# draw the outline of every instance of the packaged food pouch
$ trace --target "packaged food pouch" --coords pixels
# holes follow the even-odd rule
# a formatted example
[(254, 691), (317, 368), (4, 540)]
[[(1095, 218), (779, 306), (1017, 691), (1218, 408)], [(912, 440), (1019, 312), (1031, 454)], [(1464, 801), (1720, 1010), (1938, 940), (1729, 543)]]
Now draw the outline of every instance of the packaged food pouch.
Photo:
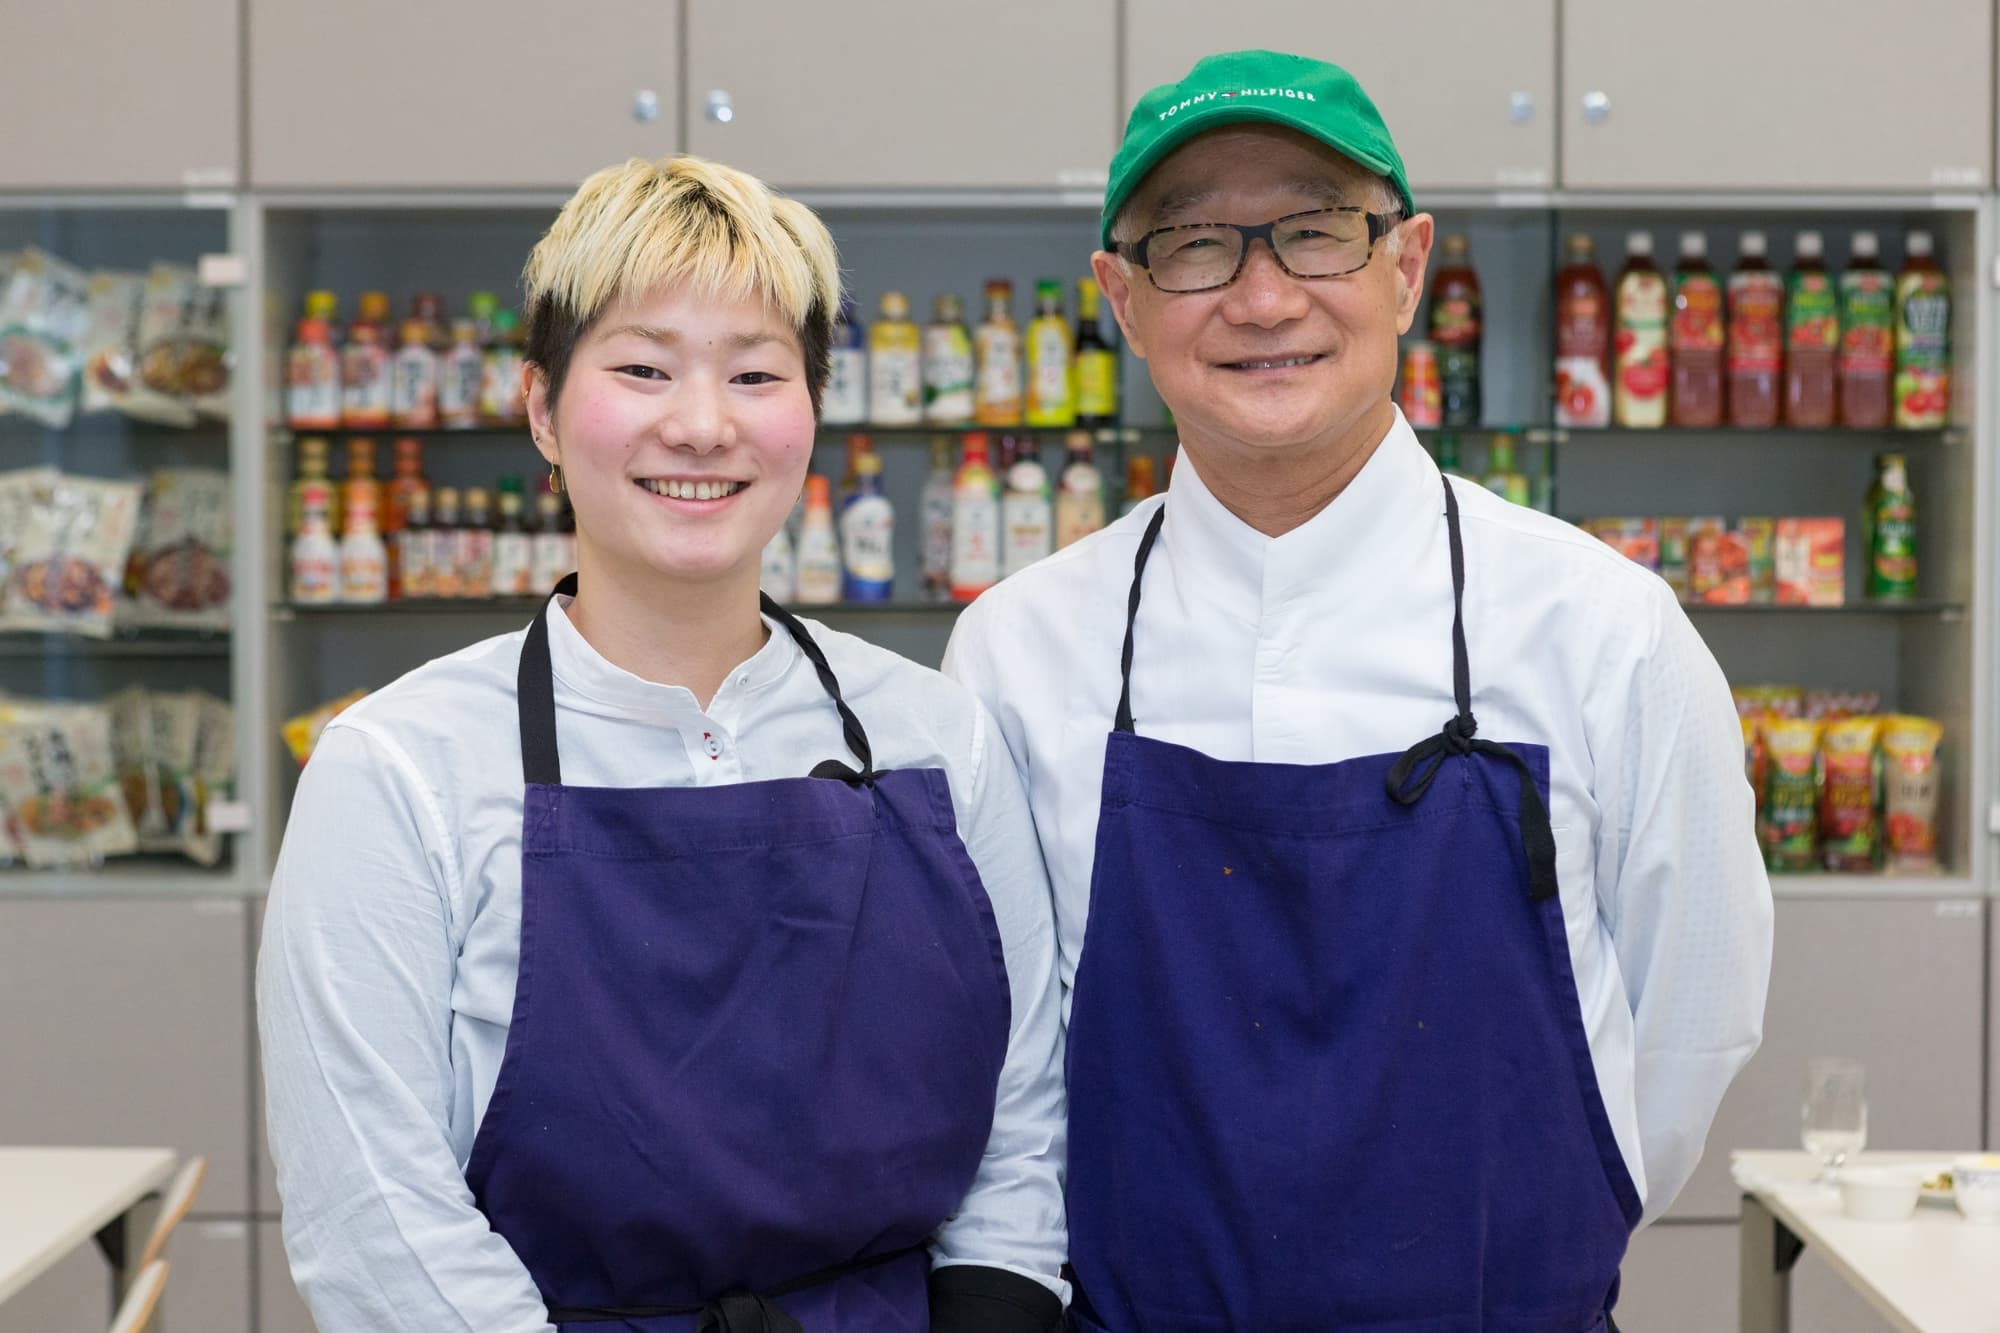
[(1932, 719), (1909, 715), (1892, 715), (1883, 719), (1880, 741), (1883, 756), (1886, 868), (1895, 874), (1928, 874), (1938, 872), (1939, 749), (1944, 728)]
[(0, 607), (0, 629), (68, 631), (107, 639), (112, 634), (117, 591), (121, 586), (137, 523), (141, 489), (139, 483), (101, 480), (55, 473), (30, 507)]
[(193, 830), (198, 802), (195, 773), (201, 709), (199, 698), (189, 693), (152, 692), (149, 696), (150, 754), (157, 778), (156, 787), (159, 802), (157, 821), (151, 831), (141, 831), (139, 849), (151, 853), (178, 853), (186, 851), (187, 839)]
[(1765, 761), (1761, 732), (1761, 718), (1755, 714), (1738, 712), (1743, 737), (1745, 773), (1753, 794), (1756, 826), (1761, 847), (1763, 838), (1765, 789)]
[(325, 726), (344, 709), (366, 696), (367, 690), (355, 690), (287, 721), (282, 728), (283, 738), (295, 760), (302, 766), (306, 764)]
[(113, 759), (127, 809), (141, 841), (158, 835), (165, 827), (164, 805), (159, 792), (159, 771), (153, 752), (153, 726), (150, 693), (142, 687), (131, 687), (105, 700), (110, 723)]
[(199, 416), (220, 422), (229, 420), (229, 391), (232, 377), (231, 332), (227, 289), (196, 284), (190, 295), (187, 314), (174, 371), (176, 389)]
[(1866, 716), (1827, 721), (1821, 743), (1822, 794), (1820, 816), (1823, 867), (1830, 872), (1871, 873), (1879, 864), (1882, 842), (1879, 816), (1880, 768), (1877, 749), (1881, 718)]
[(75, 412), (83, 346), (89, 318), (89, 283), (85, 273), (37, 249), (22, 251), (0, 292), (0, 405), (53, 427), (67, 427)]
[(125, 581), (128, 599), (118, 607), (117, 620), (122, 625), (217, 630), (230, 628), (232, 519), (230, 482), (227, 473), (203, 469), (160, 469), (149, 480)]
[(190, 693), (199, 706), (199, 724), (194, 767), (195, 815), (183, 836), (183, 850), (189, 858), (204, 866), (212, 866), (221, 861), (224, 837), (209, 826), (210, 803), (229, 798), (234, 788), (236, 736), (233, 708), (222, 700), (199, 691)]
[(80, 408), (84, 413), (123, 411), (132, 392), (137, 373), (138, 324), (145, 284), (141, 274), (104, 270), (93, 273), (89, 280), (89, 315), (83, 350)]
[(135, 383), (123, 406), (133, 417), (169, 426), (192, 426), (198, 418), (187, 390), (189, 378), (182, 365), (189, 356), (193, 310), (200, 288), (195, 271), (182, 265), (157, 264), (147, 274), (139, 317)]
[(26, 532), (31, 512), (41, 505), (58, 474), (54, 468), (36, 467), (0, 472), (0, 611), (4, 611), (6, 595), (16, 563), (21, 542)]
[(1765, 752), (1764, 850), (1767, 867), (1775, 871), (1804, 871), (1816, 868), (1820, 795), (1819, 743), (1824, 724), (1809, 720), (1769, 717), (1760, 722)]
[(136, 830), (126, 807), (112, 753), (109, 709), (91, 705), (35, 705), (8, 710), (13, 720), (0, 722), (0, 795), (14, 815), (27, 865), (40, 868), (84, 867), (137, 850)]

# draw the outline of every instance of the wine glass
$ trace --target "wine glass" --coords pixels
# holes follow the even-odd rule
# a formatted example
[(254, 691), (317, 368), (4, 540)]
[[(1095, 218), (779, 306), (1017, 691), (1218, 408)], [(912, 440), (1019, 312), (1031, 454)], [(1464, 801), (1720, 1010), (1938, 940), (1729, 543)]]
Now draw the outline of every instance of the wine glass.
[(1821, 1167), (1818, 1184), (1832, 1186), (1839, 1168), (1865, 1147), (1867, 1131), (1866, 1073), (1861, 1063), (1850, 1059), (1821, 1058), (1809, 1060), (1802, 1116), (1802, 1141), (1804, 1149), (1816, 1157)]

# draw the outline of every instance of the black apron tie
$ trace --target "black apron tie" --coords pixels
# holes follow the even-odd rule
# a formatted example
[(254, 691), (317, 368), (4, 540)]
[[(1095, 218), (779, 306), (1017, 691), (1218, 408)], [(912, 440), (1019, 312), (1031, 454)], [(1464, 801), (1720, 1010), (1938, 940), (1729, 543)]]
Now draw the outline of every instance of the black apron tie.
[[(550, 662), (545, 602), (527, 631), (517, 671), (518, 707), (525, 782), (532, 785), (561, 785), (561, 768), (557, 744), (552, 673)], [(833, 758), (820, 762), (808, 775), (814, 778), (832, 778), (852, 785), (873, 787), (879, 774), (872, 763), (872, 747), (862, 724), (844, 698), (837, 679), (824, 653), (803, 624), (767, 595), (760, 593), (761, 610), (787, 630), (811, 664), (841, 718), (845, 743), (860, 765), (857, 769)], [(572, 571), (558, 582), (550, 596), (578, 594), (578, 575)]]
[(1528, 761), (1511, 747), (1478, 738), (1476, 719), (1471, 711), (1469, 657), (1463, 624), (1464, 558), (1458, 506), (1448, 477), (1443, 483), (1454, 602), (1453, 635), (1453, 684), (1456, 713), (1439, 732), (1416, 743), (1399, 758), (1384, 779), (1388, 796), (1402, 806), (1415, 806), (1427, 793), (1446, 760), (1482, 754), (1512, 765), (1520, 776), (1520, 792), (1517, 824), (1526, 861), (1530, 901), (1538, 903), (1557, 895), (1556, 851), (1551, 822)]

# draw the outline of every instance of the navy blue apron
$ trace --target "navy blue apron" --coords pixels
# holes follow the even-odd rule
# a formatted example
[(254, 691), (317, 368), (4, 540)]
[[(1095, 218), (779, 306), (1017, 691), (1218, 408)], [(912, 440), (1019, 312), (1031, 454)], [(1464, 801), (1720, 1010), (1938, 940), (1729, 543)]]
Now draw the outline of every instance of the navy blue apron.
[(1408, 751), (1316, 766), (1224, 761), (1135, 733), (1129, 690), (1143, 571), (1167, 510), (1156, 512), (1134, 561), (1116, 729), (1108, 738), (1086, 939), (1075, 980), (1067, 1055), (1070, 1107), (1068, 1195), (1077, 1328), (1088, 1330), (1428, 1333), (1585, 1333), (1606, 1327), (1624, 1248), (1641, 1210), (1597, 1088), (1557, 891), (1546, 747), (1477, 738), (1463, 623), (1464, 560), (1456, 498), (1444, 483), (1453, 586), (1454, 718)]
[(1010, 991), (989, 898), (958, 835), (946, 775), (938, 769), (881, 772), (825, 658), (802, 625), (766, 598), (763, 609), (794, 635), (838, 711), (859, 771), (829, 759), (809, 777), (702, 788), (628, 789), (562, 785), (544, 605), (528, 632), (518, 671), (524, 778), (520, 971), (504, 1059), (466, 1170), (475, 1201), (529, 1270), (559, 1327), (733, 1333), (920, 1333), (928, 1328), (926, 1241), (961, 1205), (985, 1152), (1010, 1030)]

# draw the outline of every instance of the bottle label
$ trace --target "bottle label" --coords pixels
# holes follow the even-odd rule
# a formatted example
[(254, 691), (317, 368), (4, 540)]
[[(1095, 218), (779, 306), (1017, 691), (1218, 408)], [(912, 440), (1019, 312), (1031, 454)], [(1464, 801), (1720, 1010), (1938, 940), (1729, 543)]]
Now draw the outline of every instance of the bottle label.
[(1668, 374), (1667, 329), (1667, 285), (1663, 275), (1642, 271), (1626, 276), (1618, 288), (1618, 322), (1615, 340), (1617, 364), (1617, 413), (1623, 426), (1657, 426), (1664, 423)]
[(923, 353), (923, 391), (925, 420), (938, 423), (962, 423), (970, 420), (974, 412), (974, 368), (971, 342), (964, 329), (957, 325), (933, 326), (925, 330)]
[(555, 532), (541, 532), (534, 535), (531, 544), (531, 595), (545, 593), (552, 589), (559, 580), (574, 568), (573, 539), (570, 534)]
[(483, 370), (481, 358), (476, 348), (458, 347), (443, 360), (438, 391), (438, 413), (442, 424), (448, 427), (471, 428), (478, 422)]
[(1817, 271), (1799, 271), (1792, 275), (1787, 306), (1787, 344), (1792, 351), (1833, 350), (1839, 346), (1838, 300), (1834, 282), (1828, 273)]
[(315, 429), (332, 429), (338, 425), (340, 416), (338, 365), (331, 349), (311, 344), (302, 344), (292, 348), (287, 361), (287, 415), (292, 426)]
[(1118, 411), (1117, 357), (1107, 349), (1094, 348), (1079, 352), (1075, 358), (1077, 403), (1076, 410), (1080, 417), (1097, 420), (1114, 420)]
[(1011, 576), (1048, 555), (1052, 549), (1053, 523), (1049, 502), (1038, 493), (1020, 495), (1010, 494), (1002, 501), (1003, 553), (1002, 576)]
[(1070, 350), (1066, 330), (1062, 324), (1052, 319), (1038, 321), (1031, 335), (1028, 414), (1032, 421), (1053, 424), (1067, 424), (1073, 417), (1074, 409), (1071, 394)]
[(401, 595), (408, 598), (429, 597), (435, 594), (430, 559), (430, 533), (425, 529), (407, 529), (396, 536)]
[(1900, 276), (1896, 285), (1898, 323), (1896, 342), (1895, 418), (1898, 428), (1941, 428), (1947, 420), (1950, 404), (1948, 335), (1950, 316), (1949, 296), (1942, 274), (1922, 272)]
[(1677, 277), (1674, 282), (1671, 340), (1674, 353), (1721, 352), (1726, 345), (1726, 333), (1722, 308), (1722, 292), (1719, 282), (1706, 274), (1690, 274)]
[(875, 424), (892, 425), (920, 424), (922, 420), (922, 388), (920, 354), (916, 348), (877, 348), (870, 360), (869, 416)]
[(493, 535), (492, 565), (492, 588), (495, 596), (528, 596), (535, 591), (531, 538), (526, 532), (501, 532)]
[(1778, 374), (1782, 364), (1784, 287), (1777, 274), (1762, 270), (1734, 273), (1729, 280), (1729, 318), (1728, 367), (1731, 374)]
[(986, 424), (1017, 424), (1022, 410), (1021, 351), (1018, 334), (1014, 326), (988, 324), (979, 329), (976, 404), (977, 419)]
[(890, 595), (893, 579), (893, 512), (888, 501), (880, 496), (864, 496), (850, 503), (840, 517), (842, 557), (845, 572), (844, 593), (849, 600), (880, 600)]
[(483, 420), (495, 424), (515, 424), (525, 417), (525, 408), (521, 387), (521, 368), (524, 360), (518, 349), (504, 346), (489, 349), (482, 359), (479, 393), (479, 413)]
[(1891, 275), (1877, 269), (1843, 273), (1840, 282), (1840, 304), (1841, 346), (1839, 365), (1841, 375), (1890, 375), (1894, 361), (1895, 292)]
[(822, 420), (829, 424), (860, 424), (867, 420), (868, 392), (867, 353), (859, 348), (833, 348), (831, 354), (831, 374), (822, 400)]
[(356, 344), (348, 347), (341, 356), (341, 415), (344, 426), (357, 429), (379, 429), (389, 425), (391, 414), (391, 390), (388, 357), (378, 345)]
[(984, 487), (962, 486), (955, 491), (952, 542), (951, 583), (955, 593), (976, 592), (994, 583), (999, 575), (998, 529), (999, 525), (998, 503)]
[(949, 586), (953, 547), (953, 501), (949, 489), (927, 488), (921, 501), (922, 541), (922, 576), (925, 587), (932, 589)]
[(437, 425), (437, 391), (438, 367), (436, 355), (426, 347), (407, 347), (398, 352), (394, 362), (392, 388), (392, 418), (398, 426), (420, 429)]

